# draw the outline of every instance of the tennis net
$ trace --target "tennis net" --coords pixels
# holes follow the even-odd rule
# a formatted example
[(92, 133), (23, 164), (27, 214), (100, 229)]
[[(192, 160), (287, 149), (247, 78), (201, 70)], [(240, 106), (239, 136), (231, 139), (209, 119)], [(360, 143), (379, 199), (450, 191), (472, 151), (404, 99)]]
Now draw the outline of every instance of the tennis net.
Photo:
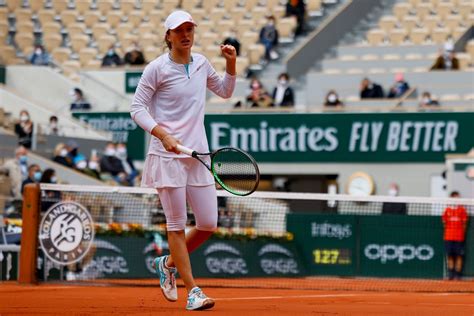
[[(474, 231), (472, 223), (466, 227), (464, 266), (461, 280), (448, 281), (442, 215), (446, 208), (464, 208), (469, 215), (474, 214), (474, 199), (455, 199), (375, 196), (361, 197), (341, 195), (277, 192), (257, 192), (249, 197), (234, 197), (223, 191), (218, 191), (218, 203), (219, 215), (218, 228), (214, 235), (191, 255), (194, 276), (205, 286), (296, 288), (334, 290), (452, 291), (461, 292), (474, 292), (474, 282), (466, 281), (474, 277)], [(157, 286), (158, 282), (152, 266), (153, 258), (168, 253), (165, 218), (158, 195), (154, 189), (41, 184), (41, 189), (38, 267), (40, 278), (45, 281), (62, 280)], [(190, 230), (194, 223), (194, 216), (189, 208), (187, 225)]]

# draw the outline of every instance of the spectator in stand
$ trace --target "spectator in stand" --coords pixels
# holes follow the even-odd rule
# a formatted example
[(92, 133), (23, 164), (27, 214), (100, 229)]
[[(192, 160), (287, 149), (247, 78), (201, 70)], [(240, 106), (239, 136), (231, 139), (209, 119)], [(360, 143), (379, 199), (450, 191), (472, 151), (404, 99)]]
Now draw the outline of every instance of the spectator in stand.
[(100, 161), (100, 168), (102, 173), (106, 173), (110, 174), (115, 181), (119, 184), (125, 184), (126, 180), (126, 174), (121, 161), (116, 157), (116, 147), (114, 143), (107, 143), (104, 153)]
[(267, 17), (267, 22), (260, 31), (259, 38), (260, 42), (265, 46), (265, 58), (268, 60), (276, 60), (279, 56), (275, 49), (278, 44), (279, 40), (279, 35), (275, 25), (275, 16), (271, 15)]
[(234, 47), (236, 51), (237, 56), (240, 56), (240, 50), (241, 44), (237, 38), (236, 31), (233, 29), (227, 38), (224, 39), (223, 44), (224, 45), (230, 45)]
[(339, 108), (343, 106), (344, 105), (342, 101), (340, 100), (338, 95), (336, 91), (334, 90), (330, 90), (327, 94), (325, 98), (325, 101), (324, 106), (327, 107), (334, 107)]
[[(449, 205), (445, 210), (442, 216), (442, 219), (444, 227), (444, 233), (445, 249), (447, 258), (448, 276), (450, 280), (457, 279), (461, 279), (462, 275), (463, 265), (465, 250), (465, 243), (466, 231), (468, 220), (468, 216), (466, 210), (462, 205), (457, 204), (455, 205)], [(459, 198), (460, 196), (459, 192), (455, 191), (450, 194), (450, 198)]]
[(72, 168), (73, 166), (72, 159), (68, 154), (68, 149), (66, 145), (62, 143), (58, 143), (55, 148), (55, 149), (53, 153), (53, 161), (62, 165)]
[(303, 0), (289, 0), (286, 6), (286, 12), (285, 17), (293, 16), (296, 18), (297, 26), (295, 30), (295, 36), (299, 36), (299, 35), (303, 34), (305, 26), (306, 10), (306, 6)]
[(91, 108), (91, 104), (85, 100), (82, 90), (78, 88), (74, 88), (71, 92), (72, 102), (70, 105), (70, 110), (73, 111), (79, 111), (90, 110)]
[(271, 106), (272, 102), (272, 100), (270, 96), (263, 86), (261, 82), (256, 78), (253, 78), (251, 81), (250, 88), (251, 90), (249, 94), (246, 99), (248, 108), (249, 107), (267, 107)]
[(395, 84), (391, 87), (389, 91), (388, 98), (399, 98), (403, 96), (410, 88), (408, 83), (405, 81), (404, 76), (402, 73), (397, 73), (395, 76)]
[[(48, 191), (41, 191), (41, 211), (43, 212), (47, 211), (50, 207), (61, 200), (61, 193), (58, 191), (52, 191), (46, 190)], [(57, 182), (56, 173), (54, 169), (48, 168), (43, 173), (39, 182), (42, 183), (52, 184), (56, 184)]]
[(455, 55), (454, 49), (454, 45), (453, 44), (448, 42), (444, 46), (444, 52), (441, 53), (437, 58), (434, 64), (431, 69), (434, 70), (459, 70), (459, 61)]
[(28, 177), (24, 180), (23, 181), (21, 185), (21, 194), (23, 194), (24, 188), (25, 185), (31, 183), (39, 183), (42, 176), (41, 170), (38, 164), (31, 164), (28, 168)]
[(276, 87), (274, 88), (272, 96), (273, 100), (272, 106), (276, 107), (285, 107), (294, 106), (294, 94), (293, 89), (289, 86), (290, 76), (286, 73), (281, 73), (278, 78), (278, 82)]
[(431, 93), (426, 91), (424, 92), (423, 92), (421, 100), (419, 104), (419, 107), (422, 108), (430, 108), (434, 106), (436, 107), (440, 105), (438, 101), (432, 98)]
[[(407, 213), (407, 207), (406, 203), (390, 202), (384, 202), (382, 208), (382, 214), (387, 214), (406, 215)], [(389, 187), (388, 194), (389, 196), (394, 197), (399, 195), (399, 188), (398, 184), (394, 183), (391, 183)]]
[(116, 156), (121, 162), (123, 168), (126, 175), (126, 180), (128, 184), (132, 186), (134, 185), (134, 181), (138, 174), (138, 173), (134, 165), (132, 160), (128, 157), (126, 144), (122, 143), (118, 143), (116, 147)]
[(27, 157), (28, 151), (24, 146), (18, 146), (15, 151), (15, 158), (7, 160), (0, 169), (1, 171), (9, 176), (11, 184), (12, 195), (14, 199), (21, 199), (21, 193), (22, 183), (28, 176), (28, 164), (27, 166), (28, 159)]
[(62, 135), (58, 123), (58, 117), (53, 115), (54, 116), (51, 116), (49, 120), (49, 124), (44, 127), (44, 134), (47, 135), (54, 135), (58, 136)]
[[(72, 167), (78, 169), (78, 163), (81, 161), (85, 160), (87, 159), (86, 158), (83, 154), (79, 152), (79, 146), (77, 142), (73, 140), (69, 140), (66, 145), (66, 149), (68, 150), (67, 159), (71, 161), (72, 163)], [(86, 165), (87, 165), (87, 161), (86, 161)]]
[(18, 137), (18, 144), (27, 148), (31, 150), (34, 125), (30, 118), (29, 112), (26, 110), (22, 110), (20, 113), (20, 119), (18, 123), (14, 126), (15, 133)]
[(134, 42), (130, 48), (129, 48), (124, 57), (124, 60), (125, 64), (134, 65), (142, 65), (146, 64), (144, 56), (138, 44), (139, 43)]
[(91, 155), (91, 157), (88, 164), (88, 169), (90, 170), (89, 175), (90, 175), (99, 180), (101, 180), (99, 164), (100, 161), (97, 155)]
[(38, 44), (37, 46), (36, 44), (33, 53), (30, 55), (29, 60), (32, 65), (49, 65), (50, 61), (51, 61), (50, 56), (45, 50), (43, 46)]
[(114, 44), (112, 44), (107, 52), (104, 56), (102, 62), (102, 67), (105, 67), (118, 66), (122, 65), (122, 61), (121, 59), (115, 50), (115, 48)]
[(362, 99), (375, 98), (384, 98), (384, 92), (382, 86), (378, 84), (371, 82), (368, 78), (364, 78), (361, 83), (360, 92), (360, 98)]

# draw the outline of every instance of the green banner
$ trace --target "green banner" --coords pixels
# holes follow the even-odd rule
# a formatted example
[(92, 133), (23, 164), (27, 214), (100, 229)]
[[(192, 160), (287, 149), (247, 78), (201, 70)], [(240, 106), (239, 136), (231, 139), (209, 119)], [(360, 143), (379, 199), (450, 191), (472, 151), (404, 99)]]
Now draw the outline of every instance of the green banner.
[(140, 72), (126, 72), (125, 75), (125, 93), (131, 94), (135, 93), (135, 91), (137, 87), (142, 74), (141, 70)]
[(288, 214), (287, 219), (287, 230), (294, 234), (297, 248), (311, 275), (338, 275), (342, 276), (355, 275), (357, 266), (356, 239), (356, 228), (357, 230), (356, 216), (346, 215), (293, 214)]
[(464, 275), (473, 277), (474, 275), (474, 223), (472, 222), (474, 219), (472, 216), (469, 219), (466, 235), (465, 244), (465, 258), (464, 265), (463, 269)]
[(435, 112), (433, 113), (359, 113), (277, 114), (220, 114), (206, 115), (205, 122), (209, 144), (212, 150), (228, 146), (238, 147), (251, 153), (258, 162), (341, 162), (345, 163), (362, 162), (443, 162), (446, 153), (467, 153), (474, 145), (472, 134), (472, 122), (474, 122), (474, 112)]
[(82, 122), (90, 125), (96, 129), (108, 131), (112, 132), (114, 142), (123, 142), (127, 144), (128, 154), (130, 158), (138, 160), (144, 160), (145, 154), (145, 131), (132, 120), (129, 112), (86, 112), (78, 113), (73, 113), (73, 116)]
[(395, 277), (438, 278), (443, 278), (444, 258), (443, 229), (440, 216), (418, 216), (377, 215), (373, 216), (359, 216), (360, 244), (360, 272), (361, 276)]

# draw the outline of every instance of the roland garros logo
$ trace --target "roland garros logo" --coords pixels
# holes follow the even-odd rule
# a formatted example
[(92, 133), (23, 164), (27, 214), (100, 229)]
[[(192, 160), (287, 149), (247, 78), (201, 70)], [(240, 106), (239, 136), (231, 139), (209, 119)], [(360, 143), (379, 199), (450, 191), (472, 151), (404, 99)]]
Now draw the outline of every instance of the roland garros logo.
[(57, 264), (64, 265), (70, 264), (81, 260), (88, 252), (93, 242), (94, 234), (94, 229), (92, 217), (85, 207), (75, 202), (67, 201), (69, 202), (59, 202), (52, 206), (46, 213), (41, 221), (39, 238), (41, 247), (48, 258)]

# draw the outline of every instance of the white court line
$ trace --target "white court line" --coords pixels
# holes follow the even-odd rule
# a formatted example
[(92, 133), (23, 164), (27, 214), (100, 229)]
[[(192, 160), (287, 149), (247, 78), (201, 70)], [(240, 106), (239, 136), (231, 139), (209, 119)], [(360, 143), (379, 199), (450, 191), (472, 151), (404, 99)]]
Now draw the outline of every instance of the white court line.
[(246, 297), (224, 298), (212, 298), (216, 301), (222, 301), (243, 300), (252, 300), (273, 299), (278, 299), (299, 298), (317, 298), (338, 297), (347, 297), (362, 296), (365, 294), (322, 294), (318, 295), (293, 295), (277, 296), (273, 296), (251, 297)]

